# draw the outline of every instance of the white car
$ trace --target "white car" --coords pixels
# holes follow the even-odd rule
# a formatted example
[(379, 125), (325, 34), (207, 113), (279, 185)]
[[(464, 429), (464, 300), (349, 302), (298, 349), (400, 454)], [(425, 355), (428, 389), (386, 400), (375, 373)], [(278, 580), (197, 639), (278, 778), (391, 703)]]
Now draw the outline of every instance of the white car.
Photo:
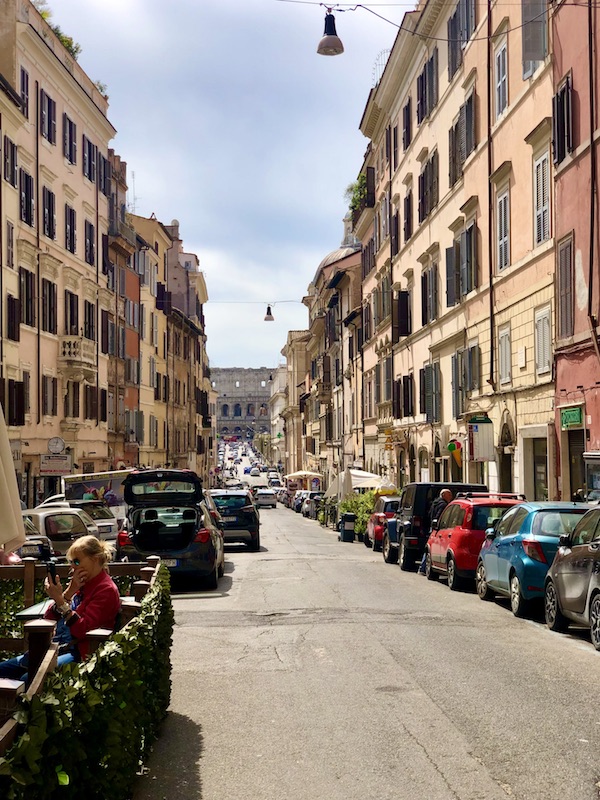
[(255, 496), (255, 502), (258, 507), (269, 507), (276, 508), (277, 503), (277, 499), (274, 491), (270, 489), (257, 489)]

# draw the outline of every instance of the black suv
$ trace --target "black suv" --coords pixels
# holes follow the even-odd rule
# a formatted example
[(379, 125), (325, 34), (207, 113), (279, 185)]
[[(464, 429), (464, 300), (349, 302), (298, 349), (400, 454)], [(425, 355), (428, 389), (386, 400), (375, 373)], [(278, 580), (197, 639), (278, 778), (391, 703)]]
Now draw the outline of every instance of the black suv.
[(223, 525), (222, 529), (225, 542), (246, 542), (252, 550), (256, 551), (260, 550), (260, 522), (259, 513), (251, 493), (245, 490), (211, 489), (209, 493), (214, 501), (221, 515)]
[(398, 510), (394, 518), (386, 521), (383, 533), (382, 552), (386, 563), (400, 563), (401, 569), (406, 570), (413, 568), (416, 560), (420, 561), (424, 552), (431, 526), (430, 513), (431, 505), (443, 489), (449, 489), (455, 498), (458, 492), (487, 492), (487, 486), (483, 484), (475, 484), (444, 482), (415, 482), (407, 484), (402, 490)]

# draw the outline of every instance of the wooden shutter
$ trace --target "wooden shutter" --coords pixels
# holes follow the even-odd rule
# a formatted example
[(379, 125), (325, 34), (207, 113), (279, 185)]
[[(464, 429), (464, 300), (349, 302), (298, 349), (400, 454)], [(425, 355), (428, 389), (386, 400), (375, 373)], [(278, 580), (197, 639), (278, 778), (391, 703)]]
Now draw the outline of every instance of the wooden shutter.
[(421, 299), (422, 321), (422, 325), (425, 326), (429, 322), (428, 307), (428, 275), (427, 271), (424, 271), (421, 276)]
[(426, 413), (426, 381), (425, 368), (421, 368), (419, 371), (419, 413), (424, 414)]
[(424, 368), (425, 407), (425, 413), (427, 422), (432, 422), (434, 418), (433, 391), (433, 366), (430, 364), (426, 364)]
[(549, 185), (549, 160), (547, 154), (545, 154), (534, 163), (534, 179), (535, 183), (534, 187), (535, 209), (535, 242), (537, 246), (548, 239), (550, 235), (550, 208)]
[(453, 307), (457, 301), (455, 290), (455, 272), (456, 268), (454, 254), (455, 256), (455, 250), (454, 245), (452, 247), (446, 248), (446, 304), (448, 308)]
[(561, 339), (573, 336), (574, 324), (573, 301), (573, 278), (572, 255), (572, 239), (570, 238), (560, 243), (559, 247), (558, 304), (558, 338)]
[(451, 378), (452, 400), (452, 418), (457, 419), (459, 415), (459, 374), (458, 353), (454, 353), (451, 358)]
[(374, 167), (366, 167), (366, 206), (372, 209), (375, 205), (375, 171)]
[(399, 336), (406, 336), (410, 335), (411, 331), (410, 297), (410, 292), (406, 290), (399, 291), (398, 300), (398, 310), (399, 312), (398, 327)]

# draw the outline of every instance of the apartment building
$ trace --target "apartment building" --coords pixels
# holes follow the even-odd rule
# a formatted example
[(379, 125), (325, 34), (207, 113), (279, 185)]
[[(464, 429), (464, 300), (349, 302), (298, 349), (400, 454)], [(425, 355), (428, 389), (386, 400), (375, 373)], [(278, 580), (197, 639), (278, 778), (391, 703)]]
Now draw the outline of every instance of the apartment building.
[(286, 447), (285, 436), (285, 426), (283, 412), (287, 405), (288, 390), (287, 383), (287, 370), (286, 365), (281, 364), (271, 373), (270, 381), (269, 416), (271, 421), (270, 440), (270, 460), (273, 465), (279, 465), (283, 466)]
[[(2, 351), (0, 355), (5, 391), (2, 399), (15, 453), (21, 452), (17, 472), (23, 498), (29, 504), (55, 489), (62, 472), (106, 469), (109, 463), (106, 431), (108, 356), (100, 352), (98, 335), (101, 310), (109, 310), (110, 293), (101, 272), (102, 237), (108, 234), (108, 197), (110, 193), (109, 142), (116, 132), (107, 118), (108, 101), (64, 48), (59, 40), (28, 0), (3, 0), (0, 24), (0, 72), (3, 89), (1, 202), (2, 256)], [(47, 443), (53, 439), (59, 452), (51, 459)]]
[(309, 395), (308, 388), (308, 371), (310, 367), (307, 352), (307, 344), (310, 338), (309, 330), (288, 331), (286, 343), (280, 352), (286, 361), (287, 379), (286, 404), (282, 412), (284, 423), (285, 449), (284, 454), (284, 470), (286, 474), (295, 472), (304, 468), (303, 455), (303, 431), (304, 425), (302, 415), (305, 407), (306, 399)]
[(408, 480), (482, 480), (495, 490), (524, 491), (530, 498), (556, 497), (552, 360), (554, 250), (550, 162), (552, 76), (545, 14), (529, 2), (509, 7), (490, 7), (475, 0), (461, 0), (454, 7), (428, 1), (406, 15), (380, 81), (371, 92), (359, 127), (371, 142), (362, 169), (365, 188), (364, 207), (355, 218), (355, 231), (363, 242), (363, 336), (365, 468), (389, 474), (399, 485)]
[(555, 47), (553, 65), (554, 96), (552, 108), (556, 235), (556, 330), (555, 363), (556, 374), (555, 421), (558, 438), (558, 465), (562, 498), (569, 499), (581, 489), (598, 497), (600, 490), (600, 351), (598, 343), (600, 276), (598, 265), (598, 211), (597, 190), (599, 178), (596, 150), (599, 63), (597, 49), (600, 27), (592, 7), (560, 4), (552, 8), (552, 23), (555, 40), (560, 42), (560, 47)]

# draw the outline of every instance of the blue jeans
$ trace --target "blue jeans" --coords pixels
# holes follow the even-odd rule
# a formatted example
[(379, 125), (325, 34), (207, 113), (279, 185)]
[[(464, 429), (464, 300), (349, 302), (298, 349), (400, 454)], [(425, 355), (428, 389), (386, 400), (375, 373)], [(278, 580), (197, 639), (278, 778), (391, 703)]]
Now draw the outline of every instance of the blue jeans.
[[(26, 682), (28, 674), (28, 651), (18, 656), (0, 663), (0, 678), (9, 678)], [(58, 668), (66, 664), (74, 662), (76, 658), (74, 653), (70, 652), (58, 656), (57, 663)]]

